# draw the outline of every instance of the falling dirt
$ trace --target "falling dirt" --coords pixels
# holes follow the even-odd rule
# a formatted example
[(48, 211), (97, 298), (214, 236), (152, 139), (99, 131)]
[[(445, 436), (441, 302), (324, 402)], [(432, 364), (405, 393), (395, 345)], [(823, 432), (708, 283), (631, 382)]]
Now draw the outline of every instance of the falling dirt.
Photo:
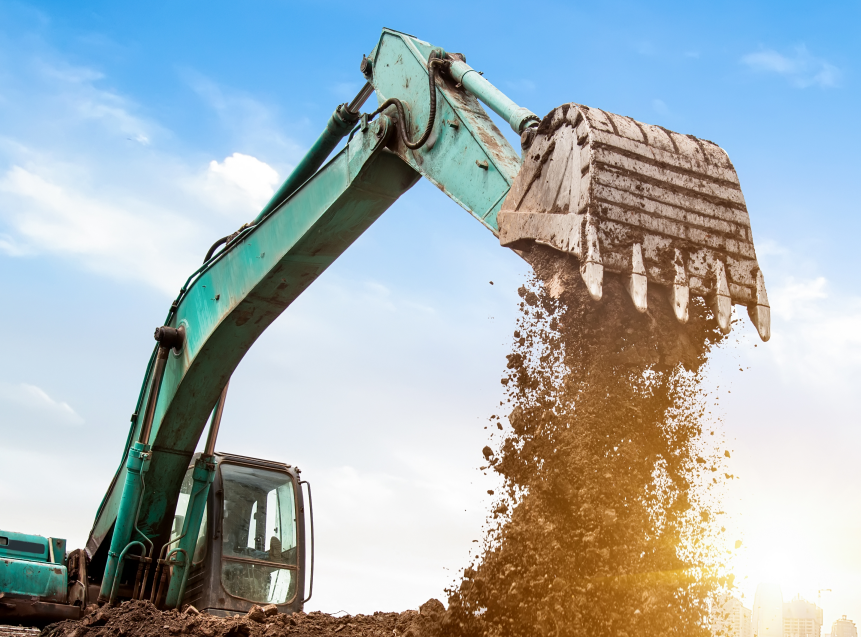
[(603, 300), (595, 303), (588, 295), (574, 259), (537, 245), (524, 255), (536, 274), (520, 291), (520, 314), (504, 378), (506, 398), (493, 420), (497, 438), (483, 449), (487, 471), (496, 471), (505, 483), (503, 493), (497, 493), (481, 553), (449, 591), (449, 609), (432, 599), (416, 611), (338, 617), (318, 612), (278, 615), (273, 607), (256, 607), (246, 616), (218, 618), (188, 610), (162, 612), (147, 602), (127, 602), (115, 607), (103, 607), (78, 622), (64, 622), (47, 627), (41, 637), (263, 637), (329, 635), (351, 636), (458, 637), (653, 637), (711, 635), (708, 624), (709, 601), (728, 584), (716, 546), (721, 532), (716, 494), (726, 474), (721, 470), (726, 455), (708, 424), (708, 399), (700, 384), (709, 352), (724, 339), (702, 299), (691, 300), (689, 323), (677, 322), (664, 289), (651, 285), (646, 313), (637, 312), (618, 275), (605, 275)]
[(707, 425), (707, 397), (700, 385), (708, 352), (724, 339), (704, 302), (692, 302), (689, 323), (678, 324), (664, 290), (657, 286), (650, 287), (647, 313), (638, 313), (618, 276), (605, 276), (603, 301), (591, 301), (574, 261), (540, 245), (526, 255), (537, 275), (520, 290), (521, 312), (503, 384), (508, 398), (495, 422), (509, 421), (495, 447), (483, 449), (488, 467), (504, 478), (505, 490), (496, 503), (482, 553), (450, 592), (446, 634), (489, 637), (550, 636), (628, 637), (708, 635), (709, 600), (725, 584), (715, 540), (720, 533), (714, 493), (720, 485), (723, 453)]

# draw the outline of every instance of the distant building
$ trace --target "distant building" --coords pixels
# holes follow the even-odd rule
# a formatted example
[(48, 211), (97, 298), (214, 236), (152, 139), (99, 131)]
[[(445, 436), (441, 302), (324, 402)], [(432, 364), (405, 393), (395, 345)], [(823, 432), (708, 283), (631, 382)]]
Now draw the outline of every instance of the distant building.
[(823, 620), (823, 610), (816, 605), (803, 599), (799, 596), (783, 605), (783, 637), (821, 637), (821, 631)]
[(762, 583), (758, 585), (755, 596), (752, 617), (752, 629), (753, 637), (783, 637), (784, 631), (783, 611), (784, 607), (781, 589), (777, 584)]
[(857, 629), (853, 621), (847, 619), (846, 615), (843, 615), (842, 618), (835, 621), (832, 626), (831, 637), (858, 637)]
[(752, 611), (744, 607), (741, 601), (729, 595), (725, 595), (718, 601), (717, 611), (713, 617), (712, 632), (717, 637), (753, 637), (751, 623)]

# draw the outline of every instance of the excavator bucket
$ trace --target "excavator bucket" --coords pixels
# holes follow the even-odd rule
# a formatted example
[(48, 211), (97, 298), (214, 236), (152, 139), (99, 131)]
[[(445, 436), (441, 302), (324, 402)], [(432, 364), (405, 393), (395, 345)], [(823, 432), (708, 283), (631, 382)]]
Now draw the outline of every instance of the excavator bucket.
[(562, 105), (546, 116), (539, 126), (523, 134), (523, 164), (497, 217), (502, 245), (516, 248), (534, 240), (576, 257), (591, 297), (601, 299), (604, 270), (622, 275), (636, 308), (641, 311), (647, 310), (647, 284), (654, 283), (666, 287), (678, 321), (687, 322), (690, 294), (703, 296), (712, 306), (722, 332), (729, 333), (732, 304), (744, 304), (763, 341), (770, 337), (770, 311), (762, 273), (755, 254), (749, 216), (734, 167), (723, 149), (710, 142), (593, 108), (573, 103)]

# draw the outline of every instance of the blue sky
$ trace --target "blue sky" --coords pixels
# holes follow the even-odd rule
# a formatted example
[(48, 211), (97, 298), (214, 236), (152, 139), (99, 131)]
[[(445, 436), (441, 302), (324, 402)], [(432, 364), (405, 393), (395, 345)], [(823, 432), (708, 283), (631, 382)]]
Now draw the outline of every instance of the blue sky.
[[(5, 363), (0, 370), (0, 506), (3, 528), (63, 536), (80, 546), (119, 458), (156, 323), (212, 241), (250, 220), (321, 130), (336, 104), (350, 99), (362, 84), (357, 64), (388, 25), (457, 52), (517, 102), (540, 114), (571, 100), (714, 141), (727, 150), (741, 179), (774, 312), (773, 340), (760, 346), (742, 311), (731, 343), (714, 357), (710, 379), (739, 480), (727, 494), (727, 509), (744, 544), (736, 560), (749, 606), (757, 581), (777, 579), (788, 596), (822, 594), (827, 626), (842, 613), (861, 620), (858, 489), (858, 381), (861, 376), (861, 298), (858, 291), (858, 113), (859, 3), (530, 3), (388, 4), (269, 2), (0, 2), (0, 277)], [(219, 448), (299, 464), (314, 485), (319, 538), (315, 609), (356, 611), (413, 607), (442, 592), (479, 538), (491, 480), (477, 471), (515, 317), (515, 291), (528, 272), (525, 265), (433, 186), (422, 182), (389, 211), (263, 336), (234, 375)]]

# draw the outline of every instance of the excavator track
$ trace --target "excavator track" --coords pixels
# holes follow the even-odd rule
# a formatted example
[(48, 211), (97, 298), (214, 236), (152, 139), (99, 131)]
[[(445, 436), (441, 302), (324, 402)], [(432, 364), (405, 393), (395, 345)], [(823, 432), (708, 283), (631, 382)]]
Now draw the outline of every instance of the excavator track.
[(763, 341), (770, 337), (770, 311), (763, 276), (756, 257), (748, 213), (737, 174), (725, 151), (712, 142), (571, 102), (558, 107), (544, 118), (538, 128), (523, 134), (523, 163), (498, 216), (501, 244), (515, 248), (531, 240), (575, 256), (592, 298), (601, 299), (604, 270), (625, 276), (626, 286), (638, 310), (646, 311), (647, 286), (650, 282), (666, 287), (678, 320), (687, 321), (690, 294), (701, 296), (711, 303), (722, 331), (729, 332), (732, 304), (745, 305)]

